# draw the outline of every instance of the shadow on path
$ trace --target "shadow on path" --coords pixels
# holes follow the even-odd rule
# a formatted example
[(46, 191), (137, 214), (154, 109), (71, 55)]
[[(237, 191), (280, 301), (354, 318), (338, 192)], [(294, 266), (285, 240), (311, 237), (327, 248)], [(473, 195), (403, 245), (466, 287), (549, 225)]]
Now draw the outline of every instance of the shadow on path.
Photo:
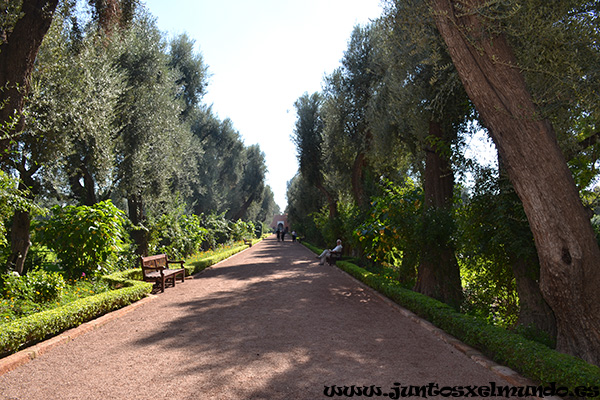
[[(279, 242), (272, 237), (206, 270), (193, 279), (166, 291), (156, 300), (127, 315), (0, 378), (0, 393), (4, 398), (51, 399), (89, 398), (116, 399), (322, 399), (325, 386), (376, 385), (387, 391), (396, 382), (406, 385), (427, 385), (431, 382), (444, 386), (487, 385), (492, 381), (506, 385), (494, 375), (402, 315), (367, 289), (335, 268), (318, 265), (314, 255), (298, 243)], [(43, 398), (30, 388), (45, 386)], [(63, 393), (67, 387), (72, 395)]]

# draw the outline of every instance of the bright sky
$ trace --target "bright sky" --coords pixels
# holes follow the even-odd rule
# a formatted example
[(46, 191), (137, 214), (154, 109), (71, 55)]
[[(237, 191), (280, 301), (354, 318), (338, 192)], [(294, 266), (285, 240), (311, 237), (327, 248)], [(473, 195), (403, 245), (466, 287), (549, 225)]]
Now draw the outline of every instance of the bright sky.
[(160, 29), (171, 36), (184, 33), (193, 39), (212, 75), (204, 102), (213, 105), (213, 110), (221, 120), (229, 117), (247, 145), (259, 144), (265, 156), (268, 169), (267, 182), (272, 188), (277, 203), (283, 211), (286, 206), (286, 185), (298, 169), (295, 147), (291, 140), (296, 116), (293, 104), (305, 92), (320, 91), (323, 78), (339, 66), (354, 26), (365, 24), (381, 15), (382, 9), (379, 0), (230, 0), (208, 1), (186, 0), (145, 0), (146, 6), (156, 18)]
[(184, 33), (193, 39), (212, 75), (204, 102), (213, 105), (213, 110), (221, 119), (230, 118), (247, 146), (258, 143), (265, 155), (268, 171), (267, 180), (282, 211), (286, 208), (286, 185), (298, 169), (295, 147), (291, 139), (296, 119), (294, 103), (304, 92), (312, 93), (321, 90), (322, 79), (339, 66), (354, 26), (367, 23), (381, 15), (382, 9), (379, 0), (230, 0), (208, 1), (186, 0), (145, 0), (146, 6), (157, 19), (158, 27), (171, 36)]

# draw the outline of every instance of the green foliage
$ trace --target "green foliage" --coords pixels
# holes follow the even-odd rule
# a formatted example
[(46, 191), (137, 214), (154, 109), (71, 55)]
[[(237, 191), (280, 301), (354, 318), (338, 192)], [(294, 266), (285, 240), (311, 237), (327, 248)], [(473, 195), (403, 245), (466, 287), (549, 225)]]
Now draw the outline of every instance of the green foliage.
[(539, 272), (536, 251), (532, 235), (521, 203), (507, 181), (499, 179), (490, 169), (479, 169), (476, 174), (472, 197), (458, 208), (457, 217), (461, 273), (467, 301), (464, 306), (464, 311), (506, 327), (512, 326), (516, 323), (519, 312), (519, 301), (516, 288), (516, 283), (511, 264), (514, 260), (528, 261), (532, 266), (531, 276), (535, 279)]
[(21, 276), (14, 274), (6, 274), (3, 278), (3, 297), (8, 298), (13, 298), (25, 300), (30, 300), (36, 303), (41, 303), (53, 301), (57, 299), (65, 288), (66, 282), (60, 273), (56, 272), (49, 272), (39, 269), (38, 270), (30, 271), (27, 275)]
[(225, 218), (224, 214), (219, 215), (212, 213), (208, 215), (204, 214), (200, 215), (202, 226), (206, 228), (208, 232), (206, 239), (203, 245), (204, 250), (215, 248), (220, 244), (224, 244), (228, 242), (230, 237), (231, 232), (228, 221)]
[(0, 32), (3, 32), (3, 35), (0, 35), (0, 46), (4, 41), (8, 33), (12, 32), (14, 26), (19, 19), (23, 16), (22, 8), (22, 0), (13, 0), (9, 1), (4, 1), (0, 2)]
[(3, 325), (0, 331), (0, 356), (4, 356), (17, 351), (22, 348), (33, 344), (109, 312), (123, 307), (141, 299), (152, 291), (152, 283), (128, 280), (122, 272), (115, 277), (108, 278), (122, 287), (121, 289), (105, 292), (71, 302), (61, 307), (41, 312), (21, 318)]
[(317, 228), (313, 214), (315, 210), (322, 210), (325, 203), (324, 197), (318, 189), (308, 183), (302, 174), (296, 174), (288, 184), (287, 193), (288, 205), (286, 211), (288, 215), (288, 221), (296, 232), (302, 237), (306, 237), (315, 242), (324, 244), (321, 231)]
[(56, 308), (85, 297), (91, 296), (109, 290), (108, 285), (101, 280), (90, 280), (84, 277), (75, 281), (65, 281), (60, 273), (41, 270), (34, 270), (23, 276), (9, 274), (2, 276), (4, 286), (0, 300), (0, 324), (8, 322), (50, 309)]
[(108, 199), (93, 206), (56, 206), (51, 209), (51, 215), (49, 219), (39, 224), (37, 233), (40, 241), (55, 251), (68, 278), (78, 278), (84, 275), (95, 275), (113, 270), (113, 265), (119, 252), (123, 249), (125, 233), (124, 225), (125, 221), (123, 212), (114, 206)]
[(151, 227), (152, 237), (149, 250), (151, 254), (166, 254), (173, 259), (179, 259), (186, 257), (199, 251), (208, 234), (208, 230), (201, 226), (201, 218), (195, 215), (175, 215), (171, 213), (163, 214)]
[(229, 225), (231, 233), (231, 240), (235, 241), (239, 241), (245, 239), (250, 239), (255, 237), (254, 230), (255, 228), (253, 222), (246, 222), (241, 220), (235, 221), (237, 222), (230, 221)]
[(317, 230), (318, 230), (323, 241), (321, 244), (327, 247), (331, 246), (331, 243), (335, 243), (339, 237), (339, 224), (339, 219), (337, 218), (331, 219), (328, 207), (324, 205), (321, 209), (310, 214), (313, 219), (314, 225)]
[(370, 214), (360, 226), (354, 231), (365, 253), (366, 257), (374, 263), (399, 269), (399, 280), (404, 283), (413, 282), (416, 278), (416, 270), (423, 238), (422, 229), (422, 213), (423, 195), (422, 190), (408, 179), (401, 187), (391, 182), (383, 182), (384, 194), (373, 199), (371, 206)]
[(322, 185), (323, 181), (324, 157), (322, 150), (323, 134), (323, 121), (320, 114), (320, 109), (323, 99), (319, 93), (315, 93), (309, 96), (307, 92), (294, 103), (297, 113), (297, 119), (295, 125), (293, 140), (296, 146), (300, 172), (309, 183), (316, 186)]
[(42, 212), (42, 209), (35, 205), (30, 198), (31, 196), (28, 190), (19, 190), (18, 181), (13, 178), (3, 170), (0, 170), (0, 247), (6, 246), (8, 243), (6, 239), (6, 220), (11, 217), (15, 210), (26, 211), (33, 211)]
[(195, 274), (243, 250), (247, 249), (247, 245), (235, 245), (231, 246), (222, 246), (221, 248), (197, 254), (186, 261), (185, 270), (186, 268), (186, 276)]

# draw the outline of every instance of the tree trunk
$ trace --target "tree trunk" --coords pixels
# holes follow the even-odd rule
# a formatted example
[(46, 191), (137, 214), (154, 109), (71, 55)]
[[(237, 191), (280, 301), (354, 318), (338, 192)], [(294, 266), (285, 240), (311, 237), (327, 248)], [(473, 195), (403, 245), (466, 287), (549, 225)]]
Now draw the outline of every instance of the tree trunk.
[(22, 275), (24, 272), (24, 265), (28, 251), (31, 245), (30, 236), (30, 230), (31, 216), (29, 212), (19, 210), (14, 213), (11, 230), (11, 255), (8, 261), (9, 269), (12, 269)]
[[(519, 299), (519, 312), (517, 324), (526, 327), (534, 326), (538, 330), (545, 332), (554, 340), (556, 340), (556, 320), (551, 309), (545, 300), (540, 289), (539, 282), (540, 268), (538, 259), (533, 248), (534, 244), (532, 238), (528, 236), (520, 241), (523, 236), (515, 228), (512, 243), (505, 243), (505, 249), (516, 283), (516, 288)], [(498, 154), (499, 174), (499, 186), (500, 194), (506, 203), (517, 204), (518, 200), (507, 175), (504, 160)], [(505, 217), (523, 219), (515, 215), (505, 215)], [(526, 228), (530, 231), (528, 224)]]
[(0, 127), (4, 124), (17, 121), (16, 125), (8, 132), (8, 137), (2, 137), (0, 141), (0, 153), (2, 157), (6, 156), (12, 141), (23, 128), (23, 120), (21, 116), (25, 97), (29, 88), (29, 80), (40, 45), (51, 24), (58, 0), (24, 0), (22, 6), (23, 15), (16, 23), (12, 32), (0, 32), (0, 36), (7, 38), (0, 46), (0, 86), (3, 90), (0, 94), (0, 99), (7, 102), (0, 109)]
[[(426, 163), (424, 179), (424, 204), (425, 234), (436, 238), (436, 243), (425, 244), (421, 252), (421, 259), (417, 274), (417, 281), (414, 290), (439, 300), (459, 309), (463, 299), (460, 277), (460, 271), (450, 236), (451, 232), (444, 226), (435, 225), (437, 221), (432, 220), (432, 217), (451, 213), (453, 198), (454, 178), (449, 159), (439, 147), (427, 147), (426, 152)], [(439, 123), (430, 122), (430, 135), (446, 143), (444, 133)], [(443, 233), (438, 233), (441, 227)]]
[(241, 207), (232, 219), (235, 221), (242, 219), (245, 216), (248, 209), (254, 200), (255, 196), (255, 195), (254, 191), (249, 197), (242, 205)]
[(146, 218), (144, 212), (144, 206), (142, 197), (139, 195), (132, 195), (127, 198), (128, 204), (128, 211), (129, 217), (134, 227), (131, 235), (133, 240), (136, 245), (136, 254), (143, 256), (147, 256), (149, 251), (149, 233), (146, 227), (142, 226)]
[(95, 182), (94, 178), (89, 171), (84, 161), (78, 160), (76, 155), (74, 158), (74, 162), (79, 162), (79, 167), (73, 172), (69, 178), (69, 182), (73, 196), (79, 203), (88, 206), (94, 206), (98, 201), (95, 189)]
[(337, 206), (337, 202), (334, 196), (320, 183), (319, 182), (316, 186), (325, 196), (327, 199), (329, 211), (329, 218), (332, 220), (336, 218), (338, 214)]
[(556, 338), (556, 321), (552, 310), (544, 299), (540, 289), (535, 270), (539, 268), (539, 264), (515, 255), (508, 255), (516, 282), (517, 290), (519, 298), (519, 312), (517, 324), (526, 327), (534, 326), (535, 328), (544, 332), (554, 339)]
[[(26, 273), (24, 265), (31, 243), (30, 227), (31, 223), (31, 215), (29, 210), (15, 210), (12, 221), (11, 232), (10, 236), (11, 240), (11, 253), (7, 263), (9, 268), (13, 269), (20, 274)], [(14, 169), (18, 171), (20, 180), (18, 188), (22, 193), (26, 193), (30, 200), (34, 199), (38, 187), (32, 177), (36, 174), (41, 166), (33, 164), (30, 169), (27, 169), (28, 159), (24, 156), (20, 156), (20, 163), (16, 163), (12, 165)]]
[(356, 157), (352, 169), (352, 174), (351, 178), (352, 186), (352, 192), (354, 200), (359, 207), (363, 208), (365, 204), (364, 176), (364, 171), (367, 165), (364, 152), (359, 152)]
[(533, 233), (540, 262), (540, 287), (545, 299), (554, 312), (557, 323), (557, 349), (600, 366), (600, 273), (600, 253), (591, 224), (581, 202), (572, 176), (558, 145), (552, 126), (540, 118), (509, 44), (503, 36), (488, 33), (475, 9), (465, 11), (464, 7), (484, 5), (484, 0), (461, 2), (462, 10), (455, 12), (451, 0), (431, 0), (437, 28), (445, 41), (454, 64), (468, 94), (489, 130), (501, 156), (505, 160), (509, 177), (522, 202)]

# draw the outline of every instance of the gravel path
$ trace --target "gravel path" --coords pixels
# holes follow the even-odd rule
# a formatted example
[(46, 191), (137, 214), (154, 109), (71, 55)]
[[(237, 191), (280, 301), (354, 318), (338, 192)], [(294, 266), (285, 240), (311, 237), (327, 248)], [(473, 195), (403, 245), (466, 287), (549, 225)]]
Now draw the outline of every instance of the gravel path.
[(325, 386), (376, 385), (386, 393), (397, 383), (404, 385), (428, 385), (432, 383), (442, 386), (507, 385), (499, 376), (440, 339), (349, 276), (333, 267), (319, 266), (313, 253), (297, 243), (279, 242), (270, 237), (249, 249), (204, 271), (193, 279), (166, 290), (155, 299), (69, 342), (59, 346), (12, 371), (0, 376), (0, 398), (29, 400), (74, 399), (174, 399), (178, 400), (215, 399), (326, 399)]

